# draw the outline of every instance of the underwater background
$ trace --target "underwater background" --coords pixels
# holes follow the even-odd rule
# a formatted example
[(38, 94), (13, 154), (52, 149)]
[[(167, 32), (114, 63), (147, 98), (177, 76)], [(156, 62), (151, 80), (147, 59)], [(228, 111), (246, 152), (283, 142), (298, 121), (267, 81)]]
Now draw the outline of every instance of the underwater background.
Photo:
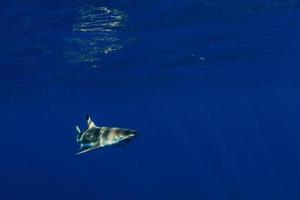
[[(300, 38), (300, 0), (227, 0), (150, 0), (66, 0), (42, 0), (22, 1), (0, 1), (1, 16), (0, 21), (0, 110), (1, 136), (0, 189), (1, 199), (100, 199), (113, 200), (117, 199), (146, 200), (160, 199), (245, 200), (261, 199), (280, 200), (300, 200), (300, 125), (299, 121), (300, 105), (300, 58), (299, 54)], [(85, 114), (89, 114), (98, 126), (113, 126), (139, 130), (140, 135), (127, 146), (103, 149), (76, 156), (79, 146), (76, 142), (76, 125), (86, 129)]]

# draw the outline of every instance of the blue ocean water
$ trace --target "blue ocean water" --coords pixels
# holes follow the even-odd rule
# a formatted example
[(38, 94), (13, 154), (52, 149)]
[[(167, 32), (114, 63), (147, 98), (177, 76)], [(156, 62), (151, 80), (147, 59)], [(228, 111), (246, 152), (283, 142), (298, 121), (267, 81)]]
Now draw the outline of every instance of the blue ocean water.
[[(1, 199), (132, 199), (161, 199), (250, 200), (257, 199), (300, 200), (300, 156), (299, 90), (300, 86), (299, 54), (300, 38), (300, 0), (255, 1), (229, 0), (191, 0), (179, 1), (159, 0), (146, 1), (124, 0), (20, 1), (0, 2), (1, 17), (0, 22), (0, 101), (1, 141), (0, 188)], [(75, 126), (86, 127), (85, 114), (90, 114), (97, 125), (104, 126), (115, 126), (134, 129), (140, 131), (140, 136), (123, 148), (119, 147), (93, 151), (76, 157), (77, 148)]]

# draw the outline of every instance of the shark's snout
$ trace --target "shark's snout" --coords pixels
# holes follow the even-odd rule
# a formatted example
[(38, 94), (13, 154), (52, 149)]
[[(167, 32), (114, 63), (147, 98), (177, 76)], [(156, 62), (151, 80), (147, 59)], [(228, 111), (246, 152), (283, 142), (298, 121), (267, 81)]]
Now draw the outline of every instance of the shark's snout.
[(129, 130), (128, 133), (129, 134), (136, 136), (138, 133), (137, 131), (133, 130)]
[(139, 133), (137, 131), (128, 129), (125, 129), (121, 130), (120, 134), (124, 136), (127, 136), (132, 137), (137, 135)]
[(134, 130), (130, 130), (127, 129), (123, 130), (121, 134), (123, 136), (121, 136), (123, 143), (127, 143), (133, 140), (133, 138), (135, 138), (138, 134), (138, 132)]
[(129, 138), (133, 138), (137, 136), (138, 134), (138, 132), (134, 130), (129, 130), (127, 133), (129, 137)]

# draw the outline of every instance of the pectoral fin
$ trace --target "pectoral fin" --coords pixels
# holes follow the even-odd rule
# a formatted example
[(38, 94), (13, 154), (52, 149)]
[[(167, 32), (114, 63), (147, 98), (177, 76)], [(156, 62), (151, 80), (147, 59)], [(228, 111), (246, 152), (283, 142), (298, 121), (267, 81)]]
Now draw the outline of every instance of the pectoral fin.
[(77, 153), (74, 155), (79, 155), (93, 150), (99, 148), (101, 148), (101, 146), (96, 146), (98, 147), (94, 147), (88, 148)]

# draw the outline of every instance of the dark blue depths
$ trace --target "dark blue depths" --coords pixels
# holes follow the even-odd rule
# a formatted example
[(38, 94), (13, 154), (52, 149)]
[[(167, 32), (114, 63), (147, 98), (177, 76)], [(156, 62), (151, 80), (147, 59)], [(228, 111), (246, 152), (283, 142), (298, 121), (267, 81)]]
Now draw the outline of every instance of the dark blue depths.
[[(114, 0), (92, 1), (87, 0), (59, 1), (37, 1), (1, 1), (0, 38), (0, 108), (1, 140), (0, 189), (1, 199), (172, 199), (247, 200), (260, 199), (285, 200), (300, 199), (300, 156), (299, 90), (300, 0), (260, 1), (223, 0), (203, 1), (155, 1)], [(98, 150), (79, 156), (74, 155), (77, 151), (75, 124), (85, 127), (85, 114), (90, 114), (98, 126), (116, 126), (139, 130), (140, 136), (127, 146)]]

